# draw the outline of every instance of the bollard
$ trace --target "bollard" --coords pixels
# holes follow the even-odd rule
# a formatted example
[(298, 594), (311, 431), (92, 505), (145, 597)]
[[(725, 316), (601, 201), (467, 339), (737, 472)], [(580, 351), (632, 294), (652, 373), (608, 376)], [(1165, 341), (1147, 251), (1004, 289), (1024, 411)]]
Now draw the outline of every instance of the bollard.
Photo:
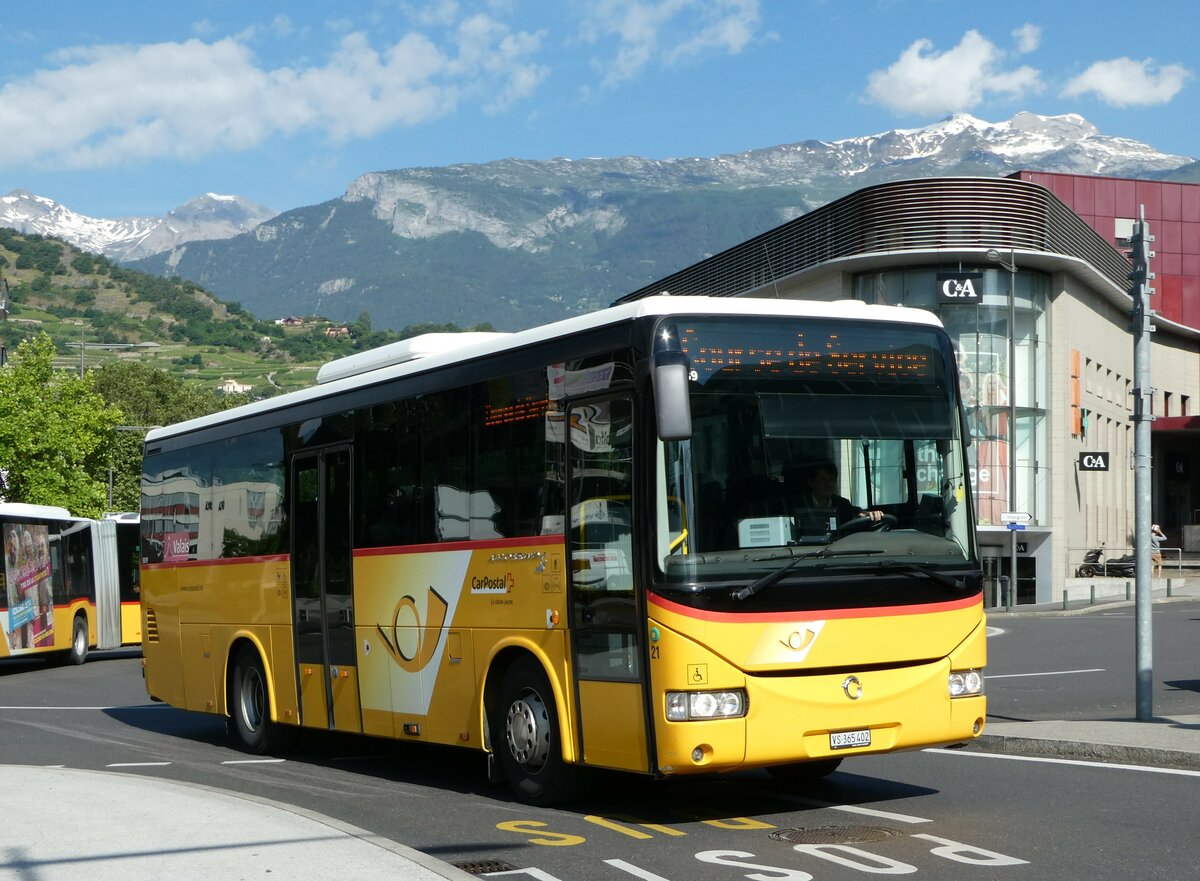
[(1068, 611), (1068, 591), (1064, 589), (1062, 593), (1062, 607), (1064, 611)]
[(1090, 587), (1090, 604), (1093, 605), (1095, 604), (1096, 591), (1095, 584), (1091, 582)]
[(1166, 582), (1166, 595), (1169, 599), (1172, 595), (1173, 578), (1168, 578)]
[(1131, 599), (1132, 583), (1127, 580), (1126, 583), (1125, 598), (1127, 602)]

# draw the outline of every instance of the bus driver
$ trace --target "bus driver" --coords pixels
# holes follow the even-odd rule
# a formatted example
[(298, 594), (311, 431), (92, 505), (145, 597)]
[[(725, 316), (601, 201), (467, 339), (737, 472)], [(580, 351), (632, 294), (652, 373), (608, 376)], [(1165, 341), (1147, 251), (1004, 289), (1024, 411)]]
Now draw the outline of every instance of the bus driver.
[(832, 532), (849, 521), (864, 517), (874, 522), (882, 520), (884, 515), (882, 511), (861, 509), (845, 498), (837, 494), (838, 482), (838, 469), (831, 461), (823, 461), (810, 466), (804, 473), (805, 488), (799, 496), (796, 519), (802, 533), (811, 535), (817, 533)]

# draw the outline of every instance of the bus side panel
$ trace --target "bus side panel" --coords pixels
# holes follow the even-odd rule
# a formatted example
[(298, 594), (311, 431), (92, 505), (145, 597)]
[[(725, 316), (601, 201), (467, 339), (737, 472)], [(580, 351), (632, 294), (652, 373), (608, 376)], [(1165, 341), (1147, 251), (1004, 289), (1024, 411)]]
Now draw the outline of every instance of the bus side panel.
[(548, 581), (541, 563), (553, 556), (560, 561), (554, 571), (561, 572), (562, 540), (547, 542), (532, 539), (527, 543), (479, 543), (478, 547), (458, 545), (448, 550), (429, 549), (359, 553), (355, 559), (355, 608), (358, 662), (364, 732), (450, 744), (483, 746), (482, 693), (488, 662), (503, 645), (524, 645), (529, 653), (546, 659), (550, 666), (548, 673), (565, 696), (571, 691), (560, 684), (566, 681), (565, 630), (549, 620), (555, 610), (566, 620), (562, 583)]
[(136, 645), (141, 643), (143, 638), (141, 607), (140, 602), (123, 602), (121, 606), (120, 620), (121, 634), (121, 643), (125, 645)]
[[(269, 628), (270, 640), (268, 644), (270, 655), (267, 661), (271, 669), (270, 683), (274, 693), (272, 704), (278, 722), (295, 725), (300, 724), (299, 705), (295, 672), (294, 632), (290, 622), (285, 625), (274, 625)], [(223, 689), (220, 695), (222, 702), (222, 712), (228, 715), (228, 708), (223, 705), (227, 691)]]
[(180, 635), (180, 595), (177, 588), (177, 569), (169, 564), (157, 564), (144, 567), (142, 574), (142, 605), (143, 651), (146, 689), (150, 696), (177, 707), (184, 707), (184, 696), (182, 658)]

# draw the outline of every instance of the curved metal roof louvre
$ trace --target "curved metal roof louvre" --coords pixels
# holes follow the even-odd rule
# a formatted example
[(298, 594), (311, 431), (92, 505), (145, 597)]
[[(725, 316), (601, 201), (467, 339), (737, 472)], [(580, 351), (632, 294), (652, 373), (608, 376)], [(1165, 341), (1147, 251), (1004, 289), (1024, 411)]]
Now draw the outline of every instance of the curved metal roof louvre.
[(989, 247), (1060, 254), (1084, 260), (1123, 290), (1127, 285), (1128, 260), (1046, 188), (1027, 181), (1010, 178), (934, 178), (891, 182), (864, 188), (618, 299), (617, 304), (668, 291), (674, 295), (736, 296), (835, 259), (874, 253)]

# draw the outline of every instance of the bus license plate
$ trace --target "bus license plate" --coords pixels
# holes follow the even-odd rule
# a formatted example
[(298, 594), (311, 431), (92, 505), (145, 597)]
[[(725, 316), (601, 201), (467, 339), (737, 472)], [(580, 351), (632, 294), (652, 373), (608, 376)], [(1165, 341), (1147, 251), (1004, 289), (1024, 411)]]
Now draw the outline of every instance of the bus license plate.
[(871, 731), (867, 729), (837, 732), (830, 732), (830, 749), (840, 749), (869, 746), (871, 742)]

